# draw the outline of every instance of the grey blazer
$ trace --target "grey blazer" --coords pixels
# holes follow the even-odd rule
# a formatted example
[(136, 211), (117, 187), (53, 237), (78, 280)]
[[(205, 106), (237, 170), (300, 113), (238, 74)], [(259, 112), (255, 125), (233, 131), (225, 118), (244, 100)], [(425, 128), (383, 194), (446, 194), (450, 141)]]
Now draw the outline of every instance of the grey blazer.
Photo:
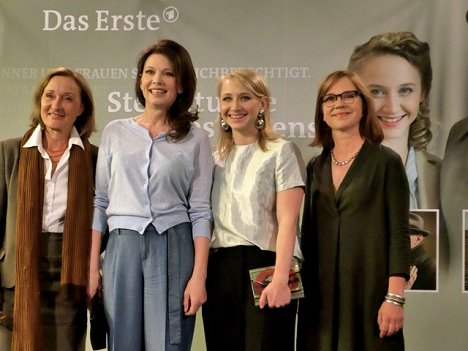
[[(5, 288), (12, 288), (15, 284), (16, 262), (16, 228), (17, 198), (19, 157), (21, 138), (16, 138), (0, 142), (0, 246), (0, 266), (1, 286)], [(93, 157), (93, 164), (95, 168), (98, 150), (96, 146), (92, 145)]]
[(0, 267), (1, 283), (2, 287), (9, 288), (13, 287), (15, 283), (16, 260), (15, 259), (16, 226), (17, 198), (19, 155), (21, 137), (0, 142), (0, 242), (1, 246), (0, 253)]
[(424, 209), (440, 209), (440, 176), (442, 161), (436, 156), (426, 152), (427, 151), (416, 150), (415, 154), (416, 158), (416, 166), (418, 174), (419, 208)]
[(456, 123), (451, 129), (446, 146), (441, 172), (441, 201), (442, 213), (449, 233), (458, 237), (462, 235), (462, 224), (463, 222), (462, 209), (468, 209), (468, 117)]

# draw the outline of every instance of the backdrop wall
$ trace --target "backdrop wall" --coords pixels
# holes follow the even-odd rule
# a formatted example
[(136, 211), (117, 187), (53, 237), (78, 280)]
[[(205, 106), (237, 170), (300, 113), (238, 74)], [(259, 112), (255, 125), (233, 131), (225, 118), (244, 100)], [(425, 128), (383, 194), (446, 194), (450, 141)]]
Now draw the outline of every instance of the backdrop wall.
[[(285, 137), (297, 143), (306, 161), (318, 151), (307, 146), (313, 136), (313, 115), (316, 92), (320, 80), (332, 70), (346, 67), (352, 49), (376, 34), (389, 31), (412, 31), (422, 40), (430, 43), (434, 75), (431, 97), (431, 110), (433, 138), (428, 150), (442, 158), (448, 133), (455, 122), (468, 115), (468, 102), (466, 90), (468, 86), (468, 25), (465, 17), (468, 9), (468, 0), (350, 0), (249, 1), (245, 0), (177, 0), (79, 1), (48, 0), (24, 1), (0, 0), (0, 140), (23, 135), (29, 123), (33, 92), (37, 81), (50, 67), (65, 66), (78, 70), (87, 78), (93, 90), (96, 105), (98, 126), (100, 131), (110, 120), (138, 115), (141, 109), (136, 102), (133, 90), (137, 57), (143, 48), (162, 38), (174, 39), (185, 46), (191, 54), (198, 74), (198, 87), (195, 102), (200, 108), (200, 124), (215, 141), (213, 122), (217, 114), (216, 81), (225, 71), (238, 67), (253, 67), (267, 78), (273, 95), (273, 117), (277, 130)], [(433, 292), (407, 292), (405, 332), (408, 350), (448, 350), (461, 351), (467, 349), (468, 297), (463, 288), (463, 247), (462, 214), (458, 230), (451, 233), (440, 242), (439, 288)], [(198, 327), (193, 350), (204, 350), (203, 338)], [(93, 136), (93, 142), (99, 144), (100, 132)]]

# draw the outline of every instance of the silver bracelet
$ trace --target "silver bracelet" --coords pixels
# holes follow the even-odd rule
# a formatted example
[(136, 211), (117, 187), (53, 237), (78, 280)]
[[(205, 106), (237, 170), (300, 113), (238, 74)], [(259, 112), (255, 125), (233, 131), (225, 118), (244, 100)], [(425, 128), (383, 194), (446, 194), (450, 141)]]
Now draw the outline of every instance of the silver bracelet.
[(393, 304), (402, 308), (404, 307), (404, 304), (398, 302), (390, 299), (385, 298), (385, 300), (384, 301), (388, 303)]
[(400, 304), (403, 305), (405, 304), (405, 298), (402, 296), (390, 293), (387, 293), (386, 297), (385, 295), (385, 299), (391, 300)]
[(401, 296), (402, 295), (392, 294), (394, 293), (387, 292), (387, 296), (399, 299), (403, 301), (405, 301), (405, 297)]

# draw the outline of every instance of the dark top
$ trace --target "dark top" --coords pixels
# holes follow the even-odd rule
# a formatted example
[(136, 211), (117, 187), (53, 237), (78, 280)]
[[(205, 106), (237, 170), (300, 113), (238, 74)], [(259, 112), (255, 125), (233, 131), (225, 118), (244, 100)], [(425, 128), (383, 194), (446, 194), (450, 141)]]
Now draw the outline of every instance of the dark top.
[(396, 275), (409, 278), (409, 260), (410, 244), (408, 231), (409, 211), (409, 190), (405, 170), (399, 156), (388, 148), (366, 142), (351, 166), (336, 193), (332, 183), (330, 151), (326, 149), (308, 164), (306, 190), (302, 228), (301, 247), (304, 255), (303, 276), (306, 297), (300, 306), (298, 350), (340, 350), (347, 351), (380, 350), (405, 350), (402, 332), (391, 337), (379, 338), (378, 313), (387, 292), (389, 276)]

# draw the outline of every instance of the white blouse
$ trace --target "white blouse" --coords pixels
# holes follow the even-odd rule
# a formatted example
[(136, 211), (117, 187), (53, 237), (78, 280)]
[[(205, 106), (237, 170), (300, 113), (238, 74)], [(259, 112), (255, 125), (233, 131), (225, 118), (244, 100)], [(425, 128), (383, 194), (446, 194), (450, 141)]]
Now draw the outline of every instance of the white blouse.
[(44, 160), (44, 169), (45, 173), (44, 190), (43, 217), (42, 232), (63, 233), (65, 215), (67, 203), (68, 177), (68, 166), (71, 146), (75, 144), (84, 149), (83, 144), (75, 127), (73, 127), (69, 140), (67, 148), (61, 158), (53, 175), (52, 174), (52, 161), (42, 145), (42, 128), (38, 125), (33, 133), (23, 147), (37, 147)]
[[(225, 160), (220, 160), (218, 153), (213, 154), (216, 162), (211, 200), (214, 220), (214, 230), (211, 244), (211, 248), (229, 247), (241, 245), (254, 245), (264, 250), (276, 251), (276, 243), (278, 228), (276, 209), (276, 193), (291, 188), (305, 185), (305, 165), (298, 149), (293, 143), (282, 139), (267, 143), (267, 151), (263, 152), (257, 143), (235, 146)], [(297, 240), (296, 241), (295, 256), (301, 257)]]

